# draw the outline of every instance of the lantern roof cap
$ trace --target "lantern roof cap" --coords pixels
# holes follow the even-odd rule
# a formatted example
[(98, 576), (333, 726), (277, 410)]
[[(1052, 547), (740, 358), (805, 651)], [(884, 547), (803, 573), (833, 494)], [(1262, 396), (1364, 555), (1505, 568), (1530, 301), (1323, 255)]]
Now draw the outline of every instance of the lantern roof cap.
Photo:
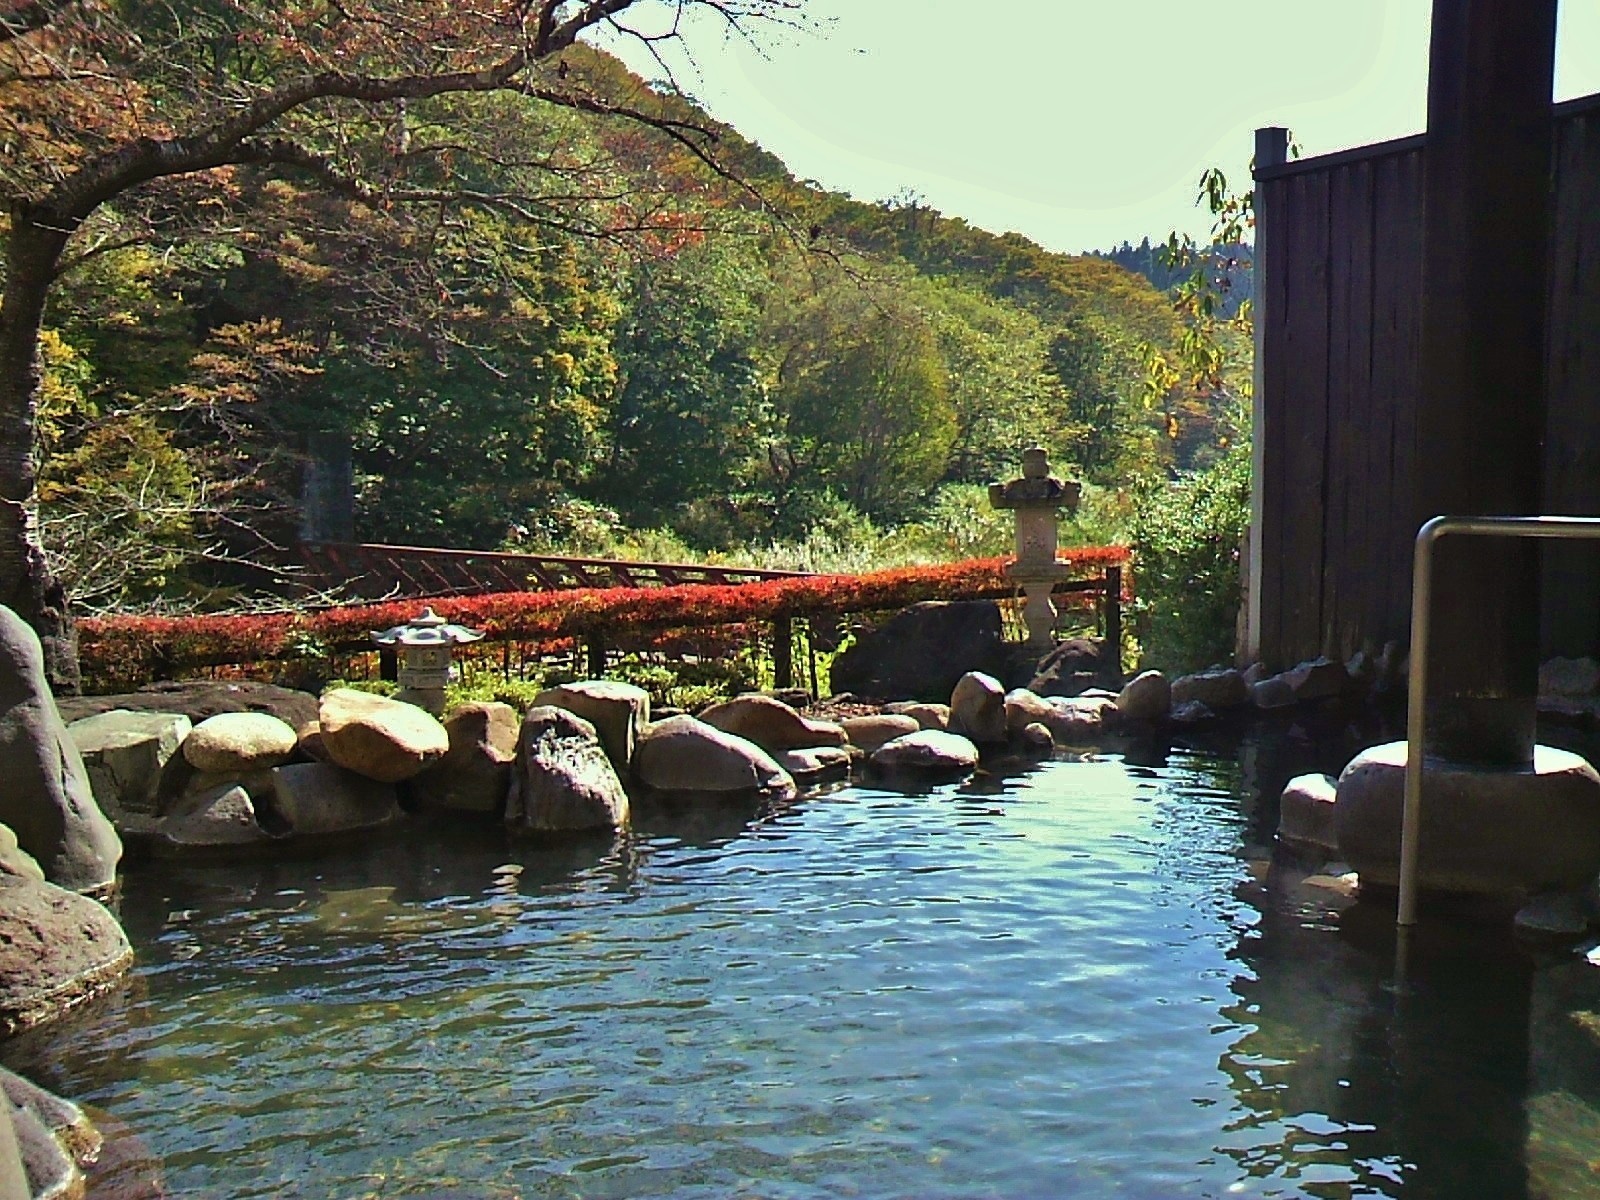
[(371, 637), (374, 643), (384, 646), (423, 646), (473, 643), (484, 637), (484, 632), (451, 623), (439, 616), (428, 605), (422, 613), (407, 624), (395, 626), (381, 632), (372, 630)]

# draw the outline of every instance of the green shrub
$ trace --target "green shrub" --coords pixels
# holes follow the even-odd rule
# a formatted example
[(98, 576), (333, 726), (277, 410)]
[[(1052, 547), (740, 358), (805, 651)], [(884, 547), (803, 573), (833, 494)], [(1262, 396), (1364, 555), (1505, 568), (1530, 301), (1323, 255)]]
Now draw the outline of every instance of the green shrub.
[(1233, 447), (1212, 466), (1151, 489), (1141, 497), (1132, 521), (1132, 543), (1135, 555), (1135, 600), (1128, 613), (1145, 662), (1169, 672), (1184, 672), (1232, 660), (1241, 595), (1239, 568), (1241, 539), (1248, 522), (1250, 490), (1248, 445)]

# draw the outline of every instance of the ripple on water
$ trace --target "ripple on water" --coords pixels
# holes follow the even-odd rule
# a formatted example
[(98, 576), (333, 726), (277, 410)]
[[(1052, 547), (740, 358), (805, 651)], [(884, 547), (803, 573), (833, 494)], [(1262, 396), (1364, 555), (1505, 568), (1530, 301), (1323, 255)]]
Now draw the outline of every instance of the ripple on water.
[(130, 877), (124, 907), (139, 940), (141, 988), (106, 1035), (57, 1063), (57, 1084), (118, 1114), (164, 1155), (177, 1194), (200, 1197), (399, 1195), (765, 1197), (1398, 1195), (1407, 1172), (1390, 1129), (1338, 1115), (1368, 1018), (1370, 969), (1327, 918), (1243, 902), (1245, 804), (1195, 759), (1161, 773), (1106, 760), (1047, 764), (1021, 778), (909, 795), (865, 787), (818, 797), (738, 835), (707, 839), (649, 828), (626, 850), (546, 871), (531, 851), (508, 873), (503, 847), (441, 846), (410, 873), (383, 860), (274, 866), (224, 885)]

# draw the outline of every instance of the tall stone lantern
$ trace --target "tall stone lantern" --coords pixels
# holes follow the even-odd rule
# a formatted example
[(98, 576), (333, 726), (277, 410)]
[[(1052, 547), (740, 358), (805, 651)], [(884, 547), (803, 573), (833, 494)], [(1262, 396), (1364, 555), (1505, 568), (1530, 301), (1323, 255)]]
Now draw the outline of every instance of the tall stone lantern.
[(1029, 633), (1028, 646), (1042, 654), (1050, 650), (1057, 612), (1050, 596), (1054, 585), (1068, 574), (1068, 566), (1057, 561), (1057, 526), (1061, 509), (1075, 510), (1080, 497), (1081, 485), (1052, 476), (1045, 448), (1034, 446), (1022, 452), (1022, 478), (989, 485), (989, 498), (994, 509), (1014, 511), (1016, 523), (1016, 558), (1004, 568), (1006, 576), (1020, 585), (1026, 598), (1023, 615)]
[(436, 614), (430, 606), (409, 623), (371, 634), (372, 642), (381, 647), (398, 648), (398, 680), (402, 689), (397, 698), (414, 704), (437, 716), (443, 713), (446, 687), (449, 683), (453, 646), (479, 641), (485, 633), (450, 623)]

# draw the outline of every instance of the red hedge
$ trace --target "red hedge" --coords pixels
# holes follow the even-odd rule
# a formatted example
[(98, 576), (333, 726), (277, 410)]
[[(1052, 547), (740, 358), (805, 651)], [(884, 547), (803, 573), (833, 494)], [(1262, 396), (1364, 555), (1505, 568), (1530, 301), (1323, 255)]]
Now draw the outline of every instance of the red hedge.
[[(587, 634), (720, 625), (766, 620), (782, 615), (813, 616), (891, 609), (926, 600), (1010, 596), (1015, 586), (1001, 573), (1006, 560), (997, 558), (934, 566), (900, 568), (859, 575), (808, 576), (742, 584), (503, 593), (393, 602), (285, 614), (224, 616), (86, 618), (79, 623), (80, 661), (86, 675), (153, 676), (179, 668), (287, 658), (312, 650), (337, 653), (371, 649), (370, 632), (408, 622), (428, 602), (446, 619), (486, 631), (489, 641), (548, 641)], [(1061, 556), (1074, 567), (1119, 566), (1130, 558), (1125, 546), (1073, 548)]]

